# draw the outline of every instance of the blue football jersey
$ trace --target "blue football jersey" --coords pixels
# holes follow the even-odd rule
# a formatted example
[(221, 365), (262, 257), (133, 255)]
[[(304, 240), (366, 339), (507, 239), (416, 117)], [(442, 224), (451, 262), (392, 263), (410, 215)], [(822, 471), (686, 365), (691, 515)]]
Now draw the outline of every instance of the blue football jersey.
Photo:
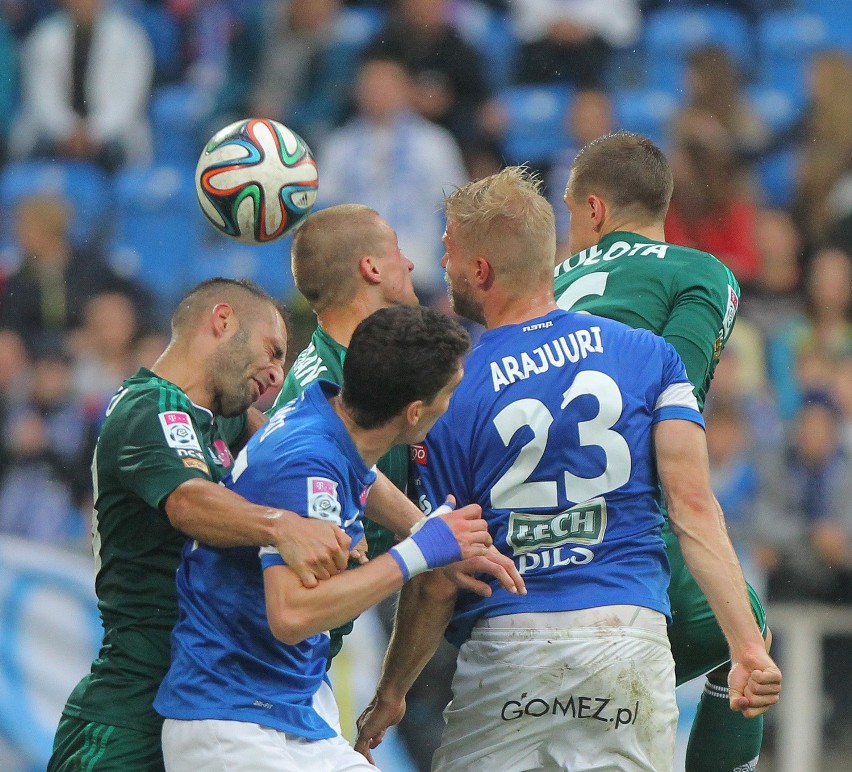
[[(179, 618), (172, 635), (172, 663), (153, 705), (163, 717), (182, 719), (212, 719), (250, 721), (311, 739), (331, 738), (336, 734), (313, 708), (313, 698), (325, 678), (329, 641), (328, 634), (316, 634), (296, 645), (285, 645), (273, 637), (267, 622), (261, 561), (257, 547), (216, 549), (193, 542), (186, 545), (177, 575)], [(291, 510), (304, 516), (326, 520), (342, 527), (355, 543), (364, 535), (360, 520), (376, 473), (365, 465), (342, 422), (327, 401), (340, 387), (321, 380), (307, 388), (302, 397), (279, 412), (249, 440), (224, 484), (254, 503)], [(284, 563), (278, 554), (264, 554), (263, 566)]]
[(412, 485), (422, 510), (430, 512), (452, 492), (460, 504), (480, 503), (496, 547), (514, 560), (528, 587), (527, 596), (513, 596), (492, 581), (493, 594), (489, 599), (461, 592), (447, 636), (457, 644), (465, 639), (478, 616), (570, 610), (614, 604), (635, 604), (670, 614), (667, 592), (669, 573), (661, 531), (662, 522), (652, 447), (652, 424), (675, 417), (704, 425), (684, 367), (673, 347), (658, 336), (598, 317), (558, 310), (523, 324), (505, 326), (485, 332), (465, 363), (465, 376), (453, 396), (447, 413), (438, 421), (423, 444), (412, 448)]

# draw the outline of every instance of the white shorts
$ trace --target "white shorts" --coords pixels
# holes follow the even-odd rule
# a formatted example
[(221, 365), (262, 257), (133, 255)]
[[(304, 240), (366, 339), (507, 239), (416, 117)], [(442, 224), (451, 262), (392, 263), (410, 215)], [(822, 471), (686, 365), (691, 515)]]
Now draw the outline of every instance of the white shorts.
[(663, 614), (634, 606), (612, 606), (595, 609), (551, 614), (521, 614), (481, 620), (460, 651), (452, 686), (453, 698), (444, 713), (446, 725), (441, 744), (433, 759), (433, 772), (518, 772), (525, 770), (562, 770), (607, 772), (665, 772), (672, 769), (678, 712), (675, 696), (674, 667)]
[(252, 723), (227, 720), (185, 720), (165, 719), (161, 736), (166, 772), (331, 772), (361, 772), (378, 770), (341, 737), (337, 709), (331, 689), (324, 683), (314, 699), (314, 706), (320, 714), (338, 733), (331, 739), (309, 740), (293, 734)]

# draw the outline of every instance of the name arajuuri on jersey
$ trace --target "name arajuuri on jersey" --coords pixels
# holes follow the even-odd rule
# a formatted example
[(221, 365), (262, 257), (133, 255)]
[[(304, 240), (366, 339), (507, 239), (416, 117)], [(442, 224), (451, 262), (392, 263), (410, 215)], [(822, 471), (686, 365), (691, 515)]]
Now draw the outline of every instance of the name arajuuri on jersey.
[(638, 254), (645, 256), (655, 256), (660, 259), (665, 258), (669, 245), (662, 243), (647, 243), (639, 242), (634, 244), (624, 241), (616, 241), (604, 251), (597, 244), (568, 258), (555, 267), (554, 278), (580, 266), (594, 265), (603, 261), (608, 262), (624, 256), (632, 256)]
[[(513, 356), (504, 356), (500, 360), (490, 362), (490, 367), (494, 391), (499, 392), (501, 388), (514, 382), (527, 379), (532, 376), (542, 374), (553, 368), (560, 368), (569, 363), (575, 363), (594, 353), (604, 353), (599, 326), (592, 326), (588, 329), (580, 329), (558, 337), (532, 349)], [(548, 321), (523, 327), (524, 332), (546, 328), (552, 326), (553, 321)]]

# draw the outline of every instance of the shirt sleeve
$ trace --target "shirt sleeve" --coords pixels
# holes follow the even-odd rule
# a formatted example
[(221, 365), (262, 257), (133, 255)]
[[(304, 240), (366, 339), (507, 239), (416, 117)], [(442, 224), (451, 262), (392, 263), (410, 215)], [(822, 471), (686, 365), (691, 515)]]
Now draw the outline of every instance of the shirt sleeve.
[(665, 343), (663, 351), (663, 363), (661, 385), (653, 410), (653, 422), (657, 422), (665, 420), (677, 419), (693, 421), (703, 427), (704, 419), (700, 412), (697, 400), (687, 376), (685, 367), (674, 347), (670, 343)]
[(465, 505), (473, 501), (470, 487), (462, 471), (463, 464), (459, 464), (459, 459), (468, 458), (461, 449), (453, 430), (455, 423), (452, 417), (452, 412), (447, 412), (434, 426), (423, 443), (411, 446), (410, 455), (410, 476), (409, 485), (410, 495), (424, 514), (429, 515), (445, 502), (448, 495), (454, 495), (459, 506)]
[(719, 267), (726, 275), (728, 282), (704, 273), (698, 275), (698, 280), (685, 287), (677, 294), (674, 306), (661, 334), (676, 350), (684, 364), (689, 381), (693, 384), (696, 396), (702, 404), (719, 355), (733, 327), (739, 300), (739, 289), (733, 277), (719, 263)]
[(153, 508), (160, 508), (167, 497), (182, 483), (193, 478), (211, 479), (210, 471), (200, 439), (201, 435), (190, 414), (180, 410), (159, 410), (155, 399), (136, 400), (116, 418), (120, 436), (117, 443), (105, 442), (103, 451), (110, 452), (111, 447), (115, 448), (116, 473), (122, 485), (137, 495)]

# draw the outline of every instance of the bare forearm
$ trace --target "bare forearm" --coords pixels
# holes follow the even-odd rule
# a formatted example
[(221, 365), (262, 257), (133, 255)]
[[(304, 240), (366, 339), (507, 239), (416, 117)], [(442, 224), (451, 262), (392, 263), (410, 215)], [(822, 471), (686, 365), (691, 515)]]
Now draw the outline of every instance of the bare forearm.
[(451, 617), (455, 602), (456, 588), (441, 572), (432, 572), (414, 578), (404, 586), (400, 595), (393, 631), (384, 662), (381, 676), (377, 689), (377, 695), (394, 699), (402, 699), (437, 650)]
[(366, 564), (331, 577), (311, 589), (305, 589), (287, 566), (274, 566), (263, 570), (268, 619), (274, 635), (285, 643), (294, 644), (314, 634), (331, 629), (351, 620), (367, 609), (391, 594), (403, 585), (403, 575), (397, 563), (388, 555), (383, 555)]
[(674, 505), (675, 511), (670, 513), (686, 564), (699, 586), (706, 596), (725, 635), (734, 656), (751, 646), (763, 648), (763, 639), (754, 617), (740, 564), (727, 533), (722, 511), (714, 498), (712, 510), (709, 506), (703, 511), (686, 512)]
[(417, 507), (384, 475), (380, 473), (370, 491), (365, 514), (368, 518), (392, 531), (398, 538), (404, 538), (408, 536), (414, 524), (424, 517)]
[(283, 515), (282, 510), (252, 504), (234, 492), (222, 486), (197, 477), (181, 484), (170, 494), (165, 503), (165, 510), (173, 526), (192, 538), (214, 547), (262, 546), (276, 543), (279, 537), (280, 519)]

